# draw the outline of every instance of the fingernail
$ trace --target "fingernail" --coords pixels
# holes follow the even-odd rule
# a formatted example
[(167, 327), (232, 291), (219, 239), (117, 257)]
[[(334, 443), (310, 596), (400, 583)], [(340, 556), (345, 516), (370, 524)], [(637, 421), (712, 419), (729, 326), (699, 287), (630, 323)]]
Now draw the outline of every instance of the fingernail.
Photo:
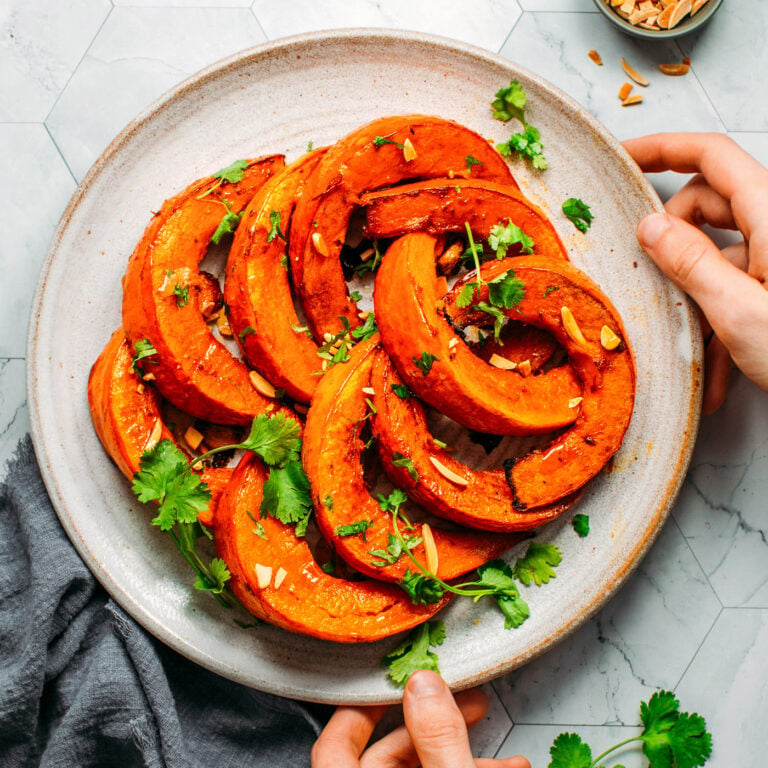
[(662, 213), (653, 213), (642, 219), (638, 227), (637, 236), (642, 246), (653, 247), (657, 242), (672, 225), (667, 215)]
[(417, 698), (423, 698), (430, 697), (441, 694), (445, 691), (445, 684), (439, 675), (433, 672), (426, 670), (422, 670), (414, 673), (410, 678), (407, 686), (411, 695)]

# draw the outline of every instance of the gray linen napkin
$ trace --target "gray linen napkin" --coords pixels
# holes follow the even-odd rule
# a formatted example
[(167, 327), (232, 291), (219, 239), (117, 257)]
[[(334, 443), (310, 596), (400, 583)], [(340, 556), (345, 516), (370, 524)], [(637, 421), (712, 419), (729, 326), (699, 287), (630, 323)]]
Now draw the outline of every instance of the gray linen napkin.
[(0, 766), (63, 766), (67, 768), (152, 766), (221, 768), (249, 766), (275, 768), (309, 765), (309, 751), (329, 710), (315, 707), (313, 712), (302, 704), (245, 688), (202, 669), (152, 638), (112, 601), (90, 573), (66, 537), (47, 496), (28, 436), (20, 443), (0, 492)]

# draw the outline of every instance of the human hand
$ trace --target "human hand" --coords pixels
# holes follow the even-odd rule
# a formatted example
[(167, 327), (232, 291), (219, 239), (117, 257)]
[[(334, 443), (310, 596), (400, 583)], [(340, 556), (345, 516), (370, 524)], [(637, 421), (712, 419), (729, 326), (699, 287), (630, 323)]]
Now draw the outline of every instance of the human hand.
[[(653, 134), (625, 142), (624, 146), (643, 171), (650, 173), (669, 170), (697, 174), (666, 203), (667, 214), (650, 214), (638, 225), (638, 241), (667, 276), (695, 300), (706, 318), (705, 336), (710, 329), (715, 335), (708, 341), (705, 358), (704, 412), (709, 413), (717, 409), (725, 399), (732, 361), (759, 387), (768, 392), (768, 281), (768, 171), (729, 138), (719, 134)], [(704, 224), (723, 229), (738, 230), (743, 236), (744, 242), (720, 250), (699, 228)]]
[(478, 689), (463, 691), (454, 698), (445, 682), (434, 672), (422, 670), (411, 675), (405, 689), (403, 699), (404, 724), (368, 747), (368, 742), (376, 725), (386, 712), (387, 707), (338, 707), (312, 749), (312, 768), (415, 768), (420, 765), (424, 768), (531, 768), (528, 760), (520, 756), (497, 760), (471, 757), (467, 728), (482, 720), (487, 710), (487, 697)]

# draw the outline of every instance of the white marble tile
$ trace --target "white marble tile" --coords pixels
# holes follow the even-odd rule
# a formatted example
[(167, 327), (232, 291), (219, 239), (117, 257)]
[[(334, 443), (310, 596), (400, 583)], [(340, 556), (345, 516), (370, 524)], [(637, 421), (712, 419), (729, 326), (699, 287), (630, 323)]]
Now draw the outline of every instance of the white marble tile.
[[(593, 759), (614, 744), (638, 734), (640, 729), (617, 726), (601, 727), (585, 725), (515, 725), (496, 756), (502, 758), (523, 755), (529, 760), (533, 768), (544, 768), (549, 765), (551, 746), (560, 733), (576, 733), (581, 737), (582, 741), (590, 746)], [(636, 743), (612, 754), (626, 768), (647, 768), (648, 763)], [(610, 758), (600, 765), (615, 766), (614, 761)], [(638, 714), (636, 718), (639, 722), (639, 699), (635, 704)]]
[(760, 391), (740, 374), (735, 374), (729, 396), (720, 411), (703, 419), (696, 448), (684, 487), (674, 511), (675, 518), (723, 604), (727, 606), (768, 607), (768, 507), (765, 502), (768, 492), (768, 394)]
[(6, 464), (13, 456), (20, 440), (30, 430), (29, 417), (26, 401), (25, 382), (25, 362), (20, 359), (0, 359), (0, 480), (6, 476)]
[(691, 57), (693, 70), (716, 107), (727, 129), (733, 131), (768, 131), (768, 84), (763, 76), (768, 67), (768, 47), (765, 42), (768, 29), (768, 4), (763, 0), (739, 0), (724, 3), (721, 9), (701, 31), (682, 38), (680, 44), (684, 53)]
[(749, 153), (762, 164), (768, 168), (768, 133), (729, 132), (729, 136), (735, 140), (743, 149)]
[(673, 520), (669, 521), (646, 559), (620, 592), (596, 617), (545, 655), (525, 667), (493, 682), (515, 725), (551, 723), (630, 724), (636, 722), (636, 705), (658, 688), (671, 688), (677, 682), (720, 611), (720, 606)]
[(518, 0), (523, 11), (546, 12), (563, 12), (567, 11), (590, 12), (598, 12), (592, 0)]
[(512, 722), (492, 685), (488, 684), (481, 686), (489, 698), (489, 708), (486, 717), (470, 730), (470, 740), (473, 755), (477, 757), (494, 757), (500, 748), (512, 726)]
[(114, 6), (151, 7), (198, 7), (219, 8), (234, 7), (247, 8), (251, 5), (253, 0), (112, 0)]
[[(697, 80), (691, 77), (666, 77), (658, 71), (658, 63), (680, 61), (680, 53), (674, 42), (659, 41), (653, 46), (634, 40), (608, 24), (600, 15), (581, 13), (525, 13), (500, 51), (504, 56), (548, 79), (585, 107), (620, 139), (661, 131), (701, 130), (722, 131), (723, 126)], [(617, 95), (622, 83), (629, 80), (620, 65), (623, 56), (652, 83), (646, 88), (635, 86), (633, 93), (643, 93), (644, 103), (630, 107), (622, 107)], [(604, 66), (596, 66), (586, 54), (592, 47), (599, 52)], [(530, 108), (530, 120), (535, 126), (535, 103)]]
[(44, 120), (111, 8), (109, 0), (71, 0), (65, 3), (42, 0), (30, 0), (30, 2), (0, 2), (0, 121), (25, 121), (34, 122)]
[(720, 617), (676, 689), (683, 711), (695, 711), (704, 717), (713, 736), (713, 751), (710, 763), (714, 768), (721, 766), (765, 766), (766, 726), (768, 719), (768, 687), (765, 683), (768, 678), (768, 610), (726, 609)]
[(0, 230), (3, 234), (3, 246), (0, 250), (0, 272), (3, 276), (0, 286), (0, 357), (24, 357), (27, 331), (32, 298), (40, 269), (46, 256), (50, 240), (60, 216), (75, 188), (74, 181), (42, 124), (26, 125), (0, 124)]
[(291, 4), (291, 13), (286, 13), (284, 5), (268, 0), (255, 0), (252, 9), (270, 39), (312, 30), (357, 27), (392, 28), (423, 32), (450, 37), (494, 51), (499, 49), (521, 13), (515, 0), (479, 0), (469, 3), (458, 0), (446, 0), (437, 5), (431, 0), (389, 0), (385, 3), (368, 0), (336, 0), (332, 3), (319, 3), (314, 0), (294, 0)]
[(228, 8), (141, 8), (122, 7), (114, 9), (46, 122), (63, 154), (78, 179), (82, 177), (100, 153), (124, 126), (164, 92), (198, 70), (227, 56), (264, 41), (264, 35), (252, 13), (248, 9)]

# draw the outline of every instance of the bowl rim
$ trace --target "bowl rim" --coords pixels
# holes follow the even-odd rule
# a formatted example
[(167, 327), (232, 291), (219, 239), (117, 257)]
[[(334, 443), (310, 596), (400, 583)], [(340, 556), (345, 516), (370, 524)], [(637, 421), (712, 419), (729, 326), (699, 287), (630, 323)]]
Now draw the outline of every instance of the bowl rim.
[(700, 29), (714, 14), (720, 7), (724, 0), (710, 0), (708, 7), (702, 10), (694, 17), (672, 29), (655, 31), (637, 27), (631, 24), (614, 11), (606, 4), (606, 0), (593, 0), (594, 4), (601, 13), (621, 30), (631, 35), (645, 39), (668, 39), (681, 37)]

